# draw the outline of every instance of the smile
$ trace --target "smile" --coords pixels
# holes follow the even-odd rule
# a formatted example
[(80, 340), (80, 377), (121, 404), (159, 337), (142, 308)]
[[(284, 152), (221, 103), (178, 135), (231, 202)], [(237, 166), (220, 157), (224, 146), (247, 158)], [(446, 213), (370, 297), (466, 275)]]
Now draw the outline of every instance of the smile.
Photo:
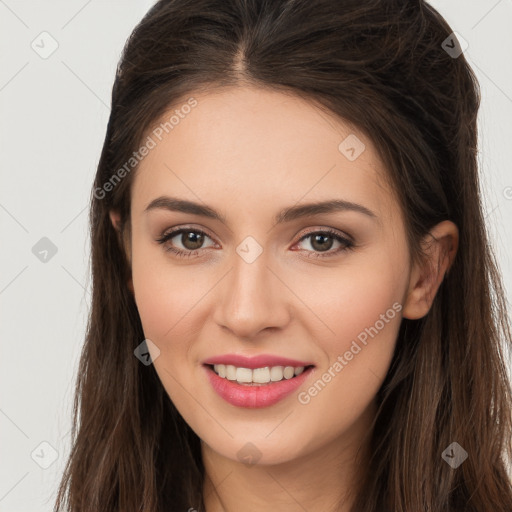
[(288, 380), (299, 375), (304, 371), (305, 367), (282, 366), (264, 367), (252, 369), (241, 367), (237, 367), (233, 365), (216, 364), (212, 366), (214, 371), (219, 377), (232, 381), (236, 381), (238, 384), (253, 385), (265, 385), (271, 382), (279, 382), (285, 379)]
[[(304, 367), (283, 366), (265, 367), (251, 369), (220, 364), (216, 365), (203, 364), (207, 378), (214, 391), (224, 400), (235, 407), (248, 408), (260, 408), (272, 406), (290, 395), (299, 388), (312, 373), (315, 367), (311, 365)], [(255, 382), (258, 380), (264, 380), (264, 382)], [(235, 378), (229, 380), (230, 376)]]

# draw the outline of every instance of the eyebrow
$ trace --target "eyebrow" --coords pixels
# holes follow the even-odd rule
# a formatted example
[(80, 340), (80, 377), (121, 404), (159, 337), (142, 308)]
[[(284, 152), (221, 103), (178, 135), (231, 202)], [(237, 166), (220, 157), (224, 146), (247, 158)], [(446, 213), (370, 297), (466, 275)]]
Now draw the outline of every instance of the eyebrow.
[[(361, 204), (339, 199), (332, 199), (319, 202), (308, 203), (284, 208), (277, 213), (274, 218), (274, 224), (278, 224), (295, 220), (301, 218), (321, 214), (325, 214), (343, 211), (354, 211), (365, 215), (375, 220), (379, 219), (376, 214)], [(220, 213), (208, 206), (187, 200), (166, 196), (162, 196), (151, 201), (144, 211), (146, 213), (155, 209), (163, 209), (171, 211), (175, 211), (197, 215), (220, 221), (227, 225), (227, 219)]]

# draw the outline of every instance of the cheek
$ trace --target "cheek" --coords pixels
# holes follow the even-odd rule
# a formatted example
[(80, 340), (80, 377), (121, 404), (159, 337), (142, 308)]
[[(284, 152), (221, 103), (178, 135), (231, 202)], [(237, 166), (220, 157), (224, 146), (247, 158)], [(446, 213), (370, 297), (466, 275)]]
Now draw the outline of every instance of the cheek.
[(317, 294), (317, 302), (311, 308), (321, 312), (322, 320), (335, 332), (323, 336), (322, 346), (325, 356), (325, 363), (317, 372), (309, 387), (303, 390), (298, 399), (303, 409), (302, 413), (308, 432), (314, 433), (309, 444), (314, 445), (319, 437), (326, 439), (333, 437), (339, 429), (348, 431), (374, 399), (388, 371), (392, 358), (401, 321), (402, 299), (407, 282), (407, 256), (405, 251), (395, 251), (379, 251), (365, 258), (358, 259), (357, 266), (340, 267), (336, 280), (338, 284), (334, 286), (325, 282), (322, 294)]
[(146, 337), (156, 342), (161, 350), (167, 350), (172, 347), (166, 345), (165, 340), (181, 340), (185, 332), (190, 336), (194, 304), (198, 304), (208, 289), (207, 284), (198, 284), (205, 281), (198, 278), (198, 274), (190, 271), (191, 267), (181, 267), (172, 265), (164, 250), (159, 247), (155, 247), (134, 243), (132, 255), (132, 277), (136, 303)]
[(383, 279), (378, 282), (372, 281), (368, 287), (349, 287), (350, 293), (329, 306), (331, 314), (329, 322), (336, 334), (324, 337), (322, 343), (325, 359), (308, 386), (301, 390), (297, 397), (300, 409), (294, 420), (303, 422), (303, 442), (312, 449), (336, 438), (343, 431), (349, 436), (361, 428), (360, 422), (373, 401), (385, 378), (392, 360), (401, 321), (401, 303), (395, 299), (397, 292)]
[[(328, 397), (339, 399), (349, 408), (363, 406), (368, 403), (377, 391), (386, 374), (393, 355), (397, 336), (401, 321), (400, 284), (389, 276), (369, 273), (365, 275), (355, 276), (343, 280), (343, 291), (322, 294), (322, 300), (311, 306), (315, 311), (319, 311), (323, 323), (329, 330), (317, 326), (313, 328), (313, 322), (308, 328), (315, 331), (315, 338), (323, 353), (322, 367), (318, 369), (318, 376), (322, 381), (315, 390), (311, 389), (311, 396), (317, 396), (326, 383), (330, 391), (322, 392), (323, 398), (317, 402), (324, 404), (319, 408), (328, 407)], [(331, 411), (333, 415), (337, 415), (335, 411)]]
[[(380, 339), (386, 337), (392, 323), (399, 323), (403, 297), (407, 284), (407, 259), (405, 254), (381, 250), (363, 255), (355, 255), (327, 273), (323, 267), (310, 276), (294, 279), (294, 291), (316, 315), (312, 315), (308, 328), (315, 331), (316, 339), (322, 339), (323, 348), (331, 360), (334, 356), (349, 350), (352, 340), (359, 339), (362, 343), (369, 337), (368, 330), (375, 334), (374, 327), (377, 323)], [(394, 339), (392, 334), (386, 342), (393, 343)]]

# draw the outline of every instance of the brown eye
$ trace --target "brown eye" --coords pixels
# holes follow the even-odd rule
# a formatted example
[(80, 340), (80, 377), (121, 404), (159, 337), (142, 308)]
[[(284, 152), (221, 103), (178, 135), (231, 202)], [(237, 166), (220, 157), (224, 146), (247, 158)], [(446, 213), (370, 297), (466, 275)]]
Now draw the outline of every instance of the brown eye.
[[(300, 243), (308, 239), (310, 240), (309, 244), (312, 250), (306, 249), (308, 253), (308, 257), (319, 258), (324, 258), (336, 255), (347, 250), (353, 249), (355, 246), (354, 242), (347, 237), (342, 236), (337, 232), (330, 229), (326, 230), (311, 232), (302, 237), (299, 242)], [(331, 251), (334, 243), (338, 243), (339, 247)]]
[(321, 234), (313, 234), (311, 240), (311, 246), (316, 250), (320, 251), (324, 251), (329, 250), (332, 246), (334, 242), (333, 237), (329, 235)]
[(181, 235), (181, 242), (183, 246), (187, 249), (191, 250), (200, 249), (204, 241), (204, 234), (199, 232), (191, 231), (184, 231)]
[(194, 256), (199, 249), (202, 249), (206, 238), (212, 239), (207, 234), (200, 230), (189, 228), (181, 228), (163, 234), (160, 238), (155, 241), (165, 246), (165, 250), (176, 254), (181, 257)]

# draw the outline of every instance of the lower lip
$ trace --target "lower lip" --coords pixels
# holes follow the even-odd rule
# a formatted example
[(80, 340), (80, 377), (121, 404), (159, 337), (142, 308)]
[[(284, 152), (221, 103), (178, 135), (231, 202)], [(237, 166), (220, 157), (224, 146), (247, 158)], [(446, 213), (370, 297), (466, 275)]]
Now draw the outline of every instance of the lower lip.
[(255, 386), (243, 385), (218, 376), (210, 366), (204, 365), (207, 376), (214, 390), (225, 400), (234, 406), (248, 408), (258, 408), (267, 407), (273, 405), (292, 393), (300, 387), (308, 377), (314, 367), (310, 367), (297, 376), (277, 382)]

